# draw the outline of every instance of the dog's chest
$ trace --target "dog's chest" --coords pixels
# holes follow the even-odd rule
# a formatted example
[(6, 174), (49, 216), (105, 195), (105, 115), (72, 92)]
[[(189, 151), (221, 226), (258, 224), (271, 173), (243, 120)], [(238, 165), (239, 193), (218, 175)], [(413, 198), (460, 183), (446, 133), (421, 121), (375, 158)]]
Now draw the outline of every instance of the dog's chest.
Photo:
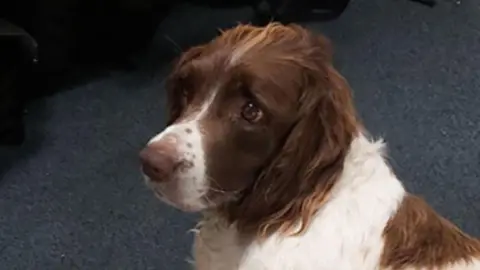
[(311, 225), (306, 233), (297, 237), (287, 237), (274, 235), (263, 242), (254, 241), (250, 242), (242, 241), (233, 226), (228, 227), (211, 220), (205, 222), (196, 236), (194, 250), (196, 265), (196, 270), (333, 270), (377, 270), (378, 263), (383, 249), (383, 242), (382, 233), (387, 217), (362, 217), (356, 208), (349, 206), (337, 207), (331, 209), (327, 208), (322, 211)]

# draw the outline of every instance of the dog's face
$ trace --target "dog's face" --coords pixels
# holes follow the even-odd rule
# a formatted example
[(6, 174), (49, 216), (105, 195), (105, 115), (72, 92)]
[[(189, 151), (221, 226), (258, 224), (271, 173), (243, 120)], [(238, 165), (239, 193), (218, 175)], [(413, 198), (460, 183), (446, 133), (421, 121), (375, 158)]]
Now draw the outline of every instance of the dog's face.
[[(299, 119), (307, 119), (309, 111), (314, 105), (310, 102), (326, 93), (312, 91), (320, 81), (324, 83), (326, 75), (311, 73), (320, 71), (328, 60), (324, 40), (310, 34), (300, 27), (276, 25), (261, 28), (242, 26), (223, 32), (221, 36), (206, 45), (193, 48), (183, 54), (170, 76), (167, 85), (170, 118), (165, 130), (151, 139), (141, 153), (142, 167), (147, 183), (162, 200), (184, 211), (198, 211), (240, 199), (274, 161), (285, 149), (288, 139), (299, 124)], [(307, 143), (297, 136), (297, 144)], [(312, 128), (317, 126), (314, 122)]]
[(290, 74), (299, 70), (292, 70), (287, 73), (281, 68), (273, 70), (270, 63), (257, 63), (258, 54), (250, 55), (248, 51), (234, 59), (235, 49), (231, 47), (224, 47), (219, 40), (210, 44), (192, 49), (185, 53), (170, 76), (167, 85), (171, 118), (166, 129), (152, 139), (141, 154), (144, 161), (144, 172), (152, 189), (164, 200), (183, 210), (194, 211), (210, 207), (235, 198), (240, 192), (250, 185), (275, 151), (280, 145), (284, 136), (296, 117), (296, 108), (299, 91), (291, 91), (300, 87), (295, 79), (301, 74)]

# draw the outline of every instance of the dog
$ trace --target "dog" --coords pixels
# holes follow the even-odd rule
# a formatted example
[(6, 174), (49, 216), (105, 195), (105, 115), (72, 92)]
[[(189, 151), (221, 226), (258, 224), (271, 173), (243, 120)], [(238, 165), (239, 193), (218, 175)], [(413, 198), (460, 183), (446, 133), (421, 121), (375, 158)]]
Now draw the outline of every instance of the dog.
[(355, 110), (349, 85), (333, 66), (330, 40), (298, 25), (273, 22), (263, 27), (243, 24), (222, 32), (209, 43), (191, 48), (180, 57), (166, 83), (169, 115), (166, 129), (152, 138), (140, 153), (143, 174), (149, 187), (162, 201), (186, 212), (203, 212), (203, 217), (196, 228), (193, 251), (195, 270), (321, 270), (480, 269), (480, 241), (468, 235), (439, 215), (420, 198), (407, 192), (386, 160), (384, 141), (372, 139), (363, 126)]

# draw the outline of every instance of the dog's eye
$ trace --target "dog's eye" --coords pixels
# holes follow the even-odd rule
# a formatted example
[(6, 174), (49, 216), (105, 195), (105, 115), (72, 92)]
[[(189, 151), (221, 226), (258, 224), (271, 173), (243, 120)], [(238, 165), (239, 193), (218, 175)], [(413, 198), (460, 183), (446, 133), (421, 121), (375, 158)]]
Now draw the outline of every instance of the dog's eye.
[(243, 106), (242, 111), (242, 113), (241, 114), (244, 119), (249, 122), (252, 123), (258, 122), (262, 117), (263, 115), (262, 111), (252, 102), (248, 102)]

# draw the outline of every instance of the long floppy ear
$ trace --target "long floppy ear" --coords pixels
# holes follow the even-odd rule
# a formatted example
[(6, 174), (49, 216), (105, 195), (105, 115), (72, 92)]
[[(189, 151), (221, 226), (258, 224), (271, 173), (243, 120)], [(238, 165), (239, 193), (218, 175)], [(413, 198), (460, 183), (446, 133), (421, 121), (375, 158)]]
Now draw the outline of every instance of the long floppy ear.
[(315, 64), (316, 68), (306, 72), (303, 95), (300, 100), (299, 117), (286, 139), (282, 148), (267, 167), (263, 170), (250, 190), (246, 190), (243, 197), (227, 211), (230, 215), (230, 220), (236, 223), (240, 231), (259, 236), (266, 236), (275, 231), (297, 234), (304, 231), (315, 213), (328, 198), (329, 192), (342, 172), (344, 160), (352, 140), (358, 130), (357, 122), (350, 90), (345, 80), (331, 65), (325, 57), (321, 64)]
[(184, 87), (187, 87), (189, 82), (187, 81), (185, 72), (183, 68), (185, 64), (199, 57), (204, 51), (204, 45), (200, 45), (191, 48), (185, 52), (174, 62), (172, 71), (166, 80), (167, 100), (168, 116), (167, 125), (169, 125), (176, 121), (181, 115), (181, 113), (185, 105), (184, 92)]

